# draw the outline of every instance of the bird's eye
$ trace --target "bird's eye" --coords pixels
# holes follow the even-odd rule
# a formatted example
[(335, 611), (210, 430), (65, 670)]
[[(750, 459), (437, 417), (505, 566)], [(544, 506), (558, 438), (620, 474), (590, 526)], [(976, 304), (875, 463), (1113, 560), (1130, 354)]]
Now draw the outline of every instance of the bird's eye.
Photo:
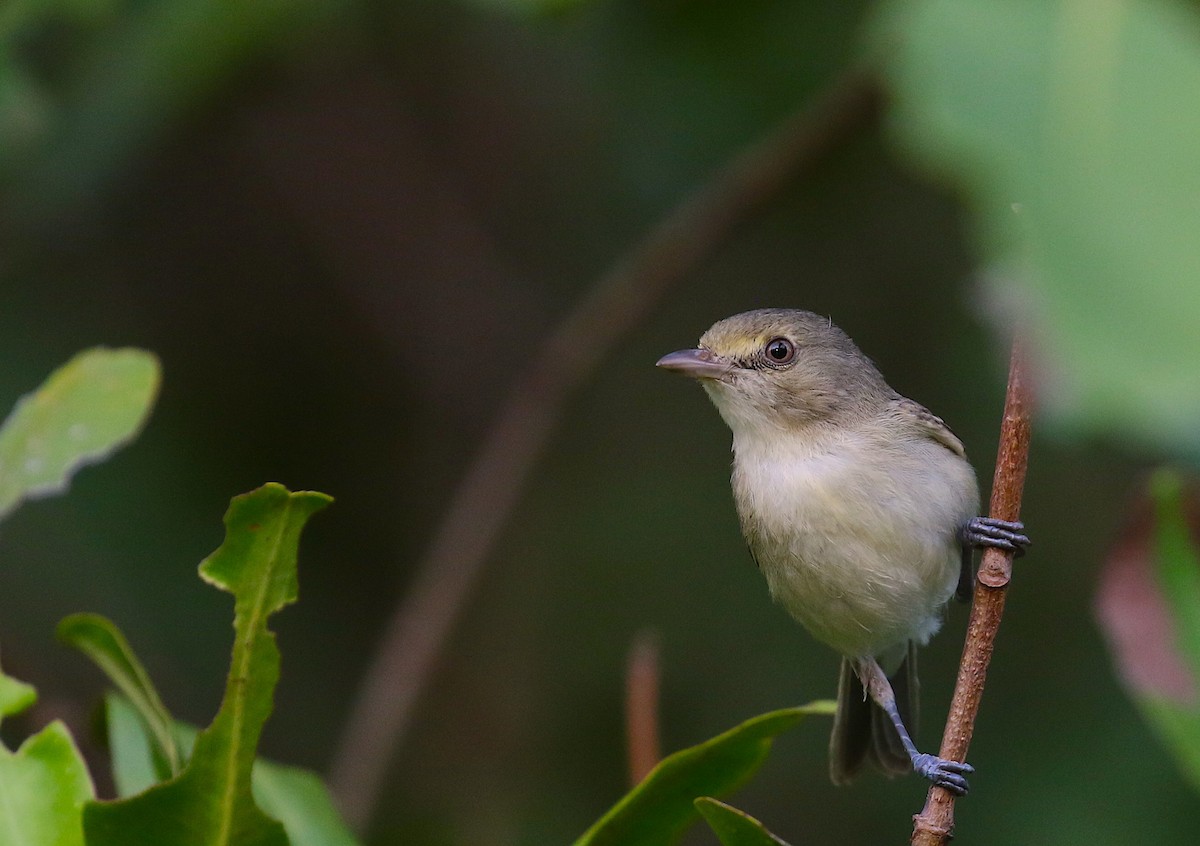
[(769, 341), (765, 347), (765, 352), (768, 363), (776, 366), (780, 366), (788, 364), (794, 359), (796, 351), (794, 344), (790, 340), (780, 337)]

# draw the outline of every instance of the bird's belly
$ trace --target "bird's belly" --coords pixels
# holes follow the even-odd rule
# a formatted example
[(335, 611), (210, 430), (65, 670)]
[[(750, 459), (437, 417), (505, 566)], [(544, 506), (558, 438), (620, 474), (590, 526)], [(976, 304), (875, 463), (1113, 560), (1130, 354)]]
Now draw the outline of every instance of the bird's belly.
[[(877, 473), (864, 472), (861, 461), (848, 480), (840, 462), (786, 466), (776, 462), (758, 469), (755, 478), (746, 479), (744, 463), (735, 469), (734, 490), (746, 538), (776, 600), (817, 638), (847, 656), (876, 656), (910, 640), (923, 644), (940, 628), (943, 610), (957, 583), (961, 559), (955, 531), (964, 519), (959, 491), (932, 486), (927, 490), (890, 490), (896, 477), (880, 466)], [(861, 495), (862, 485), (869, 485), (870, 496)]]
[(806, 554), (803, 543), (792, 543), (786, 552), (774, 553), (762, 549), (755, 551), (774, 598), (817, 639), (848, 656), (877, 656), (910, 640), (923, 644), (940, 628), (944, 606), (957, 584), (957, 564), (949, 553), (937, 561), (928, 561), (928, 552), (913, 550), (913, 557), (880, 556), (876, 551), (863, 548), (863, 544), (847, 541), (845, 550), (831, 552), (826, 546), (812, 555)]

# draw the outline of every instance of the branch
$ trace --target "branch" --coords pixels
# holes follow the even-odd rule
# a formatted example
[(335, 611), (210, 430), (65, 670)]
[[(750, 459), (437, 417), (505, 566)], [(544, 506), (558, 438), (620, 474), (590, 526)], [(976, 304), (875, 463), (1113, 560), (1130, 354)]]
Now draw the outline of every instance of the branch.
[(747, 149), (660, 222), (641, 243), (598, 280), (549, 337), (516, 382), (480, 446), (441, 521), (409, 592), (394, 609), (353, 704), (331, 768), (331, 786), (350, 825), (361, 832), (374, 809), (389, 761), (409, 725), (416, 702), (431, 675), (444, 642), (471, 593), (489, 553), (521, 495), (524, 485), (559, 421), (568, 395), (588, 378), (617, 342), (644, 318), (673, 284), (693, 269), (730, 235), (735, 225), (800, 172), (809, 169), (855, 133), (873, 124), (882, 100), (874, 78), (857, 70), (840, 79), (812, 105), (770, 136)]
[(660, 649), (657, 633), (652, 630), (645, 630), (635, 638), (627, 658), (625, 716), (626, 720), (627, 752), (631, 785), (636, 787), (661, 759), (659, 734)]
[[(982, 696), (987, 671), (1001, 619), (1012, 568), (1013, 553), (990, 547), (984, 551), (976, 581), (970, 618), (959, 672), (939, 755), (947, 759), (964, 762)], [(989, 513), (992, 517), (1010, 521), (1019, 519), (1028, 456), (1031, 396), (1020, 339), (1014, 341)], [(944, 788), (931, 785), (923, 811), (914, 817), (913, 846), (945, 846), (953, 835), (954, 795)]]

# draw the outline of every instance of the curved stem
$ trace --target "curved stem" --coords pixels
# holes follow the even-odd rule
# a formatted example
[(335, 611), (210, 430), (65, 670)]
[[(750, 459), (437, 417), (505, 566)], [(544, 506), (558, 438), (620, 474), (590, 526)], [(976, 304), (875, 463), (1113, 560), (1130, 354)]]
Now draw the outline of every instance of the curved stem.
[[(964, 761), (973, 732), (996, 636), (1004, 609), (1007, 586), (1011, 577), (1013, 553), (990, 547), (984, 551), (976, 579), (971, 613), (959, 672), (939, 755), (948, 760)], [(1008, 521), (1019, 520), (1027, 464), (1030, 433), (1031, 394), (1020, 340), (1014, 341), (989, 512), (989, 516)], [(953, 836), (954, 795), (944, 788), (933, 786), (929, 790), (924, 808), (914, 819), (914, 830), (910, 841), (913, 846), (944, 846)]]

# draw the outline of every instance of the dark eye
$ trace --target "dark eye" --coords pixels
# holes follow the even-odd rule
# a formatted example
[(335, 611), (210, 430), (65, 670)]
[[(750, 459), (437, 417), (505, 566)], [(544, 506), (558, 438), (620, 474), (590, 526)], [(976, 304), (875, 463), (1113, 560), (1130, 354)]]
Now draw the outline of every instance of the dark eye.
[(780, 337), (769, 341), (765, 347), (766, 356), (769, 363), (775, 365), (785, 365), (789, 363), (794, 359), (796, 351), (794, 345), (790, 340)]

